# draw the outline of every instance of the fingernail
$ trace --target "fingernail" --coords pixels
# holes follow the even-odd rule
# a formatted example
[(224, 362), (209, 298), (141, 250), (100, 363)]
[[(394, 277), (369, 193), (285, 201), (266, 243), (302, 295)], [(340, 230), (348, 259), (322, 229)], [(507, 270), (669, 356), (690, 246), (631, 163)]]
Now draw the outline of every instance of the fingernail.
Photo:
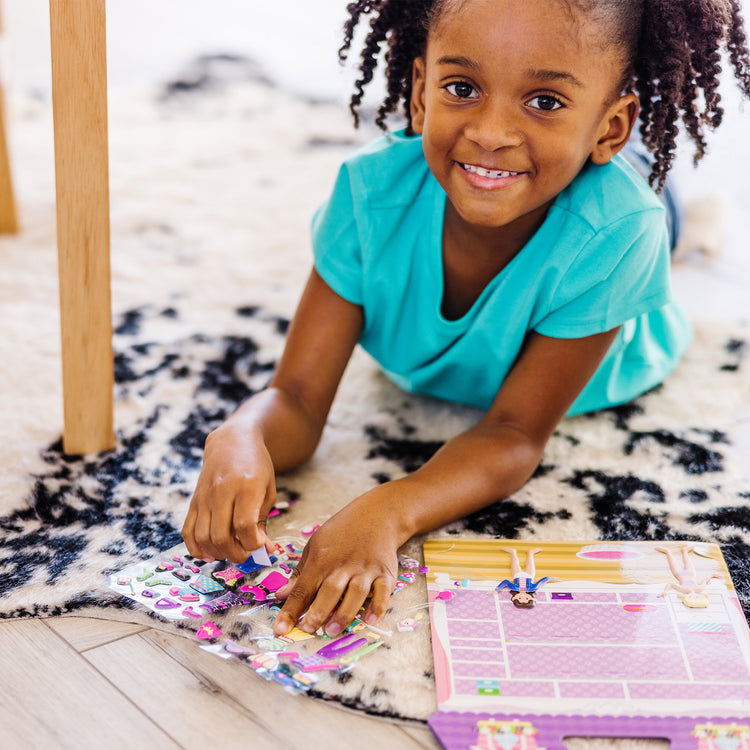
[(377, 622), (379, 618), (373, 613), (369, 613), (365, 618), (365, 622), (369, 625), (373, 625)]
[(285, 617), (276, 620), (275, 627), (275, 631), (277, 635), (286, 635), (291, 629), (292, 625), (290, 621)]
[(342, 630), (342, 626), (335, 622), (329, 624), (326, 628), (326, 632), (329, 636), (333, 636), (338, 635)]

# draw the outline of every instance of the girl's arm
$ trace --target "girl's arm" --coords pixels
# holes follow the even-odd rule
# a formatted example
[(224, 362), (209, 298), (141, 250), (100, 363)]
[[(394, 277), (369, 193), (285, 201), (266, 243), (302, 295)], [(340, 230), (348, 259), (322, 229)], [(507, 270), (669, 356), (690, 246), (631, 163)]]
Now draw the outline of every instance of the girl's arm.
[(276, 595), (288, 598), (275, 623), (276, 633), (286, 633), (306, 611), (301, 627), (311, 632), (324, 624), (330, 635), (339, 632), (350, 623), (367, 597), (372, 597), (364, 618), (374, 623), (384, 612), (397, 575), (397, 549), (411, 537), (434, 529), (510, 495), (524, 485), (539, 464), (548, 438), (597, 368), (615, 337), (618, 329), (580, 339), (553, 339), (532, 332), (489, 411), (475, 426), (444, 444), (427, 463), (409, 476), (378, 486), (357, 498), (331, 518), (311, 537), (293, 579)]
[(265, 530), (266, 518), (276, 499), (275, 472), (294, 468), (309, 458), (317, 446), (335, 393), (363, 325), (362, 309), (335, 294), (313, 270), (309, 279), (288, 333), (284, 352), (269, 387), (251, 397), (222, 425), (211, 433), (206, 440), (203, 465), (182, 531), (189, 552), (197, 557), (244, 561), (251, 552), (267, 542)]

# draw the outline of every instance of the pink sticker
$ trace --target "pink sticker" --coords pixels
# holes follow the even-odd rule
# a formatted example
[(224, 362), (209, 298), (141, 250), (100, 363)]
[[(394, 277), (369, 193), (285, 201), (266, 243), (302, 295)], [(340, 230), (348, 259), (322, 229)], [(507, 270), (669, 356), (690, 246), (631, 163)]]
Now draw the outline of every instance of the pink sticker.
[(182, 609), (182, 614), (193, 618), (200, 619), (204, 616), (202, 613), (199, 613), (192, 608), (192, 606), (189, 606)]
[(243, 646), (228, 639), (224, 639), (224, 650), (231, 654), (243, 657), (253, 655), (257, 653), (254, 649)]
[(201, 626), (196, 633), (196, 638), (203, 640), (209, 640), (217, 638), (221, 636), (222, 632), (213, 622), (206, 620)]
[(255, 601), (260, 602), (267, 601), (271, 596), (274, 593), (289, 581), (281, 572), (274, 571), (253, 585), (246, 584), (240, 587), (239, 591), (253, 597)]
[(617, 560), (638, 557), (637, 553), (624, 550), (601, 550), (597, 551), (585, 552), (582, 556), (592, 559)]

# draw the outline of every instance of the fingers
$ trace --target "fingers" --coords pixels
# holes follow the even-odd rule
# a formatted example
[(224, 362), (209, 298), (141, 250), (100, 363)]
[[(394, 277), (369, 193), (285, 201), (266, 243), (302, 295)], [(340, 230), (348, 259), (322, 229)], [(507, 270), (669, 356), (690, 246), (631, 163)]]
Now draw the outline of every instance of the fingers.
[(182, 537), (185, 542), (188, 552), (193, 556), (203, 560), (200, 548), (195, 539), (195, 526), (197, 515), (197, 509), (192, 502), (188, 510), (181, 532)]
[[(339, 604), (326, 623), (324, 615), (323, 618), (326, 633), (331, 636), (337, 635), (350, 625), (359, 612), (372, 589), (372, 585), (370, 577), (356, 576), (350, 579)], [(313, 606), (317, 604), (317, 599)]]
[(286, 600), (295, 586), (301, 570), (301, 563), (292, 573), (287, 584), (283, 586), (275, 592), (275, 595), (278, 600)]
[(273, 630), (276, 635), (285, 635), (294, 627), (295, 627), (305, 610), (307, 605), (307, 600), (301, 588), (297, 589), (301, 563), (299, 567), (294, 571), (288, 583), (279, 589), (276, 593), (276, 597), (281, 600), (286, 600), (281, 610), (274, 621)]
[(226, 494), (222, 497), (219, 489), (208, 492), (201, 487), (197, 488), (183, 526), (182, 533), (190, 555), (206, 560), (227, 559), (237, 563), (244, 562), (252, 551), (268, 543), (265, 527), (268, 510), (273, 506), (276, 498), (275, 485), (263, 494), (245, 488), (239, 496)]
[[(316, 592), (309, 587), (304, 579), (300, 578), (296, 582), (291, 590), (287, 594), (285, 603), (274, 624), (274, 632), (279, 635), (286, 634), (296, 623), (302, 631), (313, 634), (326, 622), (340, 600), (342, 592), (341, 587), (330, 581), (324, 583)], [(339, 630), (331, 634), (335, 635)]]
[(316, 589), (304, 572), (300, 574), (298, 569), (287, 584), (276, 593), (278, 599), (286, 600), (274, 624), (274, 632), (278, 635), (285, 635), (296, 625), (305, 632), (314, 633), (322, 626), (330, 637), (338, 635), (354, 621), (367, 599), (371, 599), (364, 616), (367, 624), (373, 624), (385, 613), (394, 583), (390, 576), (384, 574), (373, 581), (371, 577), (363, 574), (349, 577), (343, 572), (326, 578)]
[(208, 525), (208, 537), (204, 543), (211, 545), (208, 549), (211, 555), (217, 558), (224, 558), (237, 562), (244, 562), (254, 547), (246, 550), (238, 540), (233, 521), (238, 503), (236, 501), (234, 505), (224, 503), (216, 504), (213, 509)]
[(271, 484), (266, 491), (259, 509), (253, 504), (252, 500), (240, 501), (235, 503), (231, 523), (239, 547), (248, 551), (242, 559), (230, 557), (237, 562), (243, 562), (249, 553), (268, 543), (266, 531), (267, 515), (276, 502), (276, 489), (275, 484)]
[(395, 582), (391, 579), (386, 577), (380, 577), (373, 582), (372, 591), (372, 596), (364, 616), (364, 621), (368, 624), (374, 624), (385, 614)]

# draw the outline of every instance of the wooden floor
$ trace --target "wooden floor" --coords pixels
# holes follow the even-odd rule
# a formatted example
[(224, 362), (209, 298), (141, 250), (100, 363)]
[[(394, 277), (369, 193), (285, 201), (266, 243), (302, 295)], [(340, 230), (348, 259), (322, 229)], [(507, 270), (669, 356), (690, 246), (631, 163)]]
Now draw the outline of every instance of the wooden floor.
[(357, 745), (394, 750), (436, 750), (441, 747), (427, 727), (398, 725), (346, 710), (303, 696), (292, 696), (276, 684), (267, 682), (236, 660), (223, 660), (198, 648), (190, 639), (137, 625), (102, 620), (72, 617), (8, 621), (0, 624), (0, 750), (92, 750), (197, 748), (303, 750), (350, 750)]
[[(302, 696), (291, 696), (275, 683), (267, 682), (236, 660), (223, 660), (198, 648), (192, 640), (139, 625), (95, 619), (72, 617), (8, 621), (0, 624), (0, 750), (92, 750), (205, 748), (209, 750), (351, 750), (356, 747), (392, 750), (441, 750), (430, 729), (418, 725), (394, 724)], [(668, 750), (668, 741), (567, 738), (566, 745), (570, 750)]]

